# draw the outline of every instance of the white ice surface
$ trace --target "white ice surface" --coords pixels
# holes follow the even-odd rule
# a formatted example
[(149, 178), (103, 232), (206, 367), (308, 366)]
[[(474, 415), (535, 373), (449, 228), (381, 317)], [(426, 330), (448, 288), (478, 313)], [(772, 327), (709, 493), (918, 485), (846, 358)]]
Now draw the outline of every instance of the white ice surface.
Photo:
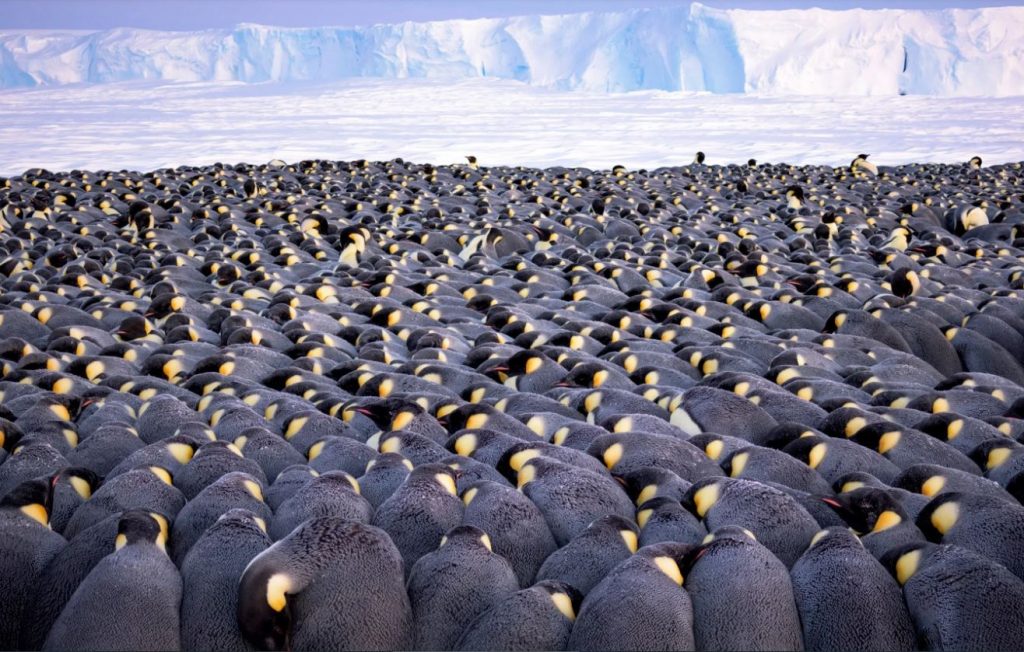
[(0, 88), (139, 80), (186, 81), (331, 81), (358, 77), (453, 79), (492, 77), (548, 88), (619, 92), (643, 89), (829, 95), (1024, 95), (1024, 7), (932, 10), (798, 10), (776, 11), (722, 10), (682, 2), (676, 5), (647, 9), (548, 16), (529, 16), (352, 27), (290, 29), (256, 25), (191, 32), (167, 32), (131, 29), (98, 31), (0, 31)]
[(742, 163), (752, 156), (760, 161), (846, 165), (857, 153), (867, 153), (880, 165), (914, 162), (960, 162), (978, 154), (988, 163), (1024, 160), (1024, 98), (770, 96), (650, 91), (611, 94), (542, 89), (511, 81), (479, 79), (451, 83), (431, 80), (357, 80), (340, 82), (247, 84), (236, 82), (175, 83), (135, 82), (0, 91), (0, 174), (17, 174), (32, 166), (52, 169), (152, 169), (188, 164), (263, 162), (278, 158), (290, 161), (312, 158), (385, 160), (400, 157), (417, 162), (462, 163), (464, 154), (475, 154), (484, 165), (581, 166), (604, 169), (619, 163), (633, 168), (688, 164), (698, 149), (705, 151), (711, 163)]

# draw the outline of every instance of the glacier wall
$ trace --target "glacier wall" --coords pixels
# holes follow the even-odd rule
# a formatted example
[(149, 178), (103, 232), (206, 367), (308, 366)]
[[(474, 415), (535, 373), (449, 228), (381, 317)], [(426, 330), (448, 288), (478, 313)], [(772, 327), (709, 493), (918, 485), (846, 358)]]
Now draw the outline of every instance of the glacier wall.
[(817, 95), (889, 95), (902, 94), (981, 96), (1024, 95), (1024, 7), (933, 10), (796, 10), (774, 11), (718, 10), (696, 4), (617, 12), (393, 24), (364, 27), (289, 29), (243, 24), (233, 29), (180, 32), (117, 29), (97, 32), (43, 31), (0, 32), (0, 88), (145, 80), (188, 81), (323, 81), (359, 77), (396, 78), (443, 78), (496, 77), (554, 89), (617, 92), (648, 89), (742, 93)]

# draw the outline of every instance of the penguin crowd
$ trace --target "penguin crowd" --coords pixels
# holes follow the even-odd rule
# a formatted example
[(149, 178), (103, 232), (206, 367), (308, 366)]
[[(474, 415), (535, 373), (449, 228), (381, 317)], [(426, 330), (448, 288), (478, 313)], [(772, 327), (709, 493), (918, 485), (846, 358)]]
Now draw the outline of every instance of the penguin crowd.
[(691, 165), (650, 169), (488, 167), (472, 157), (457, 165), (318, 160), (129, 171), (27, 171), (0, 184), (0, 650), (1000, 650), (1020, 647), (1024, 634), (1024, 174), (1022, 163), (877, 165), (862, 154), (843, 166), (714, 165), (700, 152)]

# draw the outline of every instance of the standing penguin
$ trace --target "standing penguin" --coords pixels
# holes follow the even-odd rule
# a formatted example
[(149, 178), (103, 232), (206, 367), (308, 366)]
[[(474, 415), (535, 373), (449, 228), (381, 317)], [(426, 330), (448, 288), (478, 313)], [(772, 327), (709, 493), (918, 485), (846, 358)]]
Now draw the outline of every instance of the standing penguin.
[(595, 520), (589, 527), (567, 544), (550, 555), (537, 572), (537, 580), (558, 580), (573, 586), (584, 596), (620, 563), (636, 552), (638, 545), (637, 527), (631, 521), (615, 515), (609, 515)]
[(548, 557), (557, 550), (557, 546), (541, 511), (523, 494), (505, 485), (489, 481), (482, 481), (469, 486), (462, 492), (462, 499), (465, 505), (463, 524), (478, 527), (489, 535), (495, 552), (506, 558), (512, 566), (519, 580), (520, 586), (526, 587), (533, 583), (537, 571)]
[(923, 650), (1016, 649), (1024, 638), (1024, 582), (1000, 565), (959, 546), (915, 543), (893, 550), (882, 561), (903, 587), (903, 594), (917, 634), (916, 647)]
[(183, 589), (181, 608), (181, 641), (183, 650), (211, 650), (242, 652), (252, 649), (242, 637), (237, 618), (238, 584), (245, 569), (252, 559), (272, 544), (265, 531), (266, 523), (246, 509), (231, 509), (214, 522), (190, 549), (181, 566)]
[(457, 475), (453, 469), (442, 464), (427, 464), (416, 468), (409, 475), (404, 484), (376, 510), (371, 523), (387, 532), (400, 552), (405, 562), (406, 576), (419, 558), (437, 548), (443, 535), (452, 528), (460, 524), (463, 516), (464, 505), (457, 495), (456, 485)]
[(465, 629), (475, 618), (517, 591), (519, 584), (514, 572), (506, 560), (492, 551), (489, 537), (480, 529), (470, 526), (459, 526), (449, 531), (443, 538), (439, 549), (420, 558), (413, 567), (408, 579), (408, 591), (413, 610), (415, 626), (415, 648), (421, 650), (445, 650), (452, 649)]
[(266, 650), (302, 649), (363, 650), (410, 649), (413, 643), (413, 622), (410, 604), (404, 585), (401, 555), (386, 533), (378, 528), (333, 517), (311, 519), (253, 559), (244, 572), (238, 586), (238, 621), (245, 639), (256, 648)]
[(772, 553), (739, 527), (727, 526), (716, 530), (707, 537), (705, 544), (691, 552), (689, 566), (684, 585), (693, 602), (694, 632), (697, 648), (704, 650), (803, 650), (799, 615), (787, 569)]
[(1024, 507), (975, 493), (950, 492), (936, 496), (918, 515), (917, 524), (922, 533), (932, 542), (958, 545), (973, 551), (1001, 564), (1024, 581)]
[(686, 544), (664, 543), (645, 547), (618, 566), (590, 592), (582, 604), (566, 650), (695, 650), (692, 602), (683, 586), (684, 578), (682, 569), (687, 554), (692, 548)]
[(0, 649), (19, 649), (19, 637), (26, 621), (32, 621), (26, 611), (38, 586), (38, 580), (50, 562), (66, 545), (66, 541), (49, 528), (49, 512), (52, 501), (52, 483), (44, 478), (21, 483), (0, 500), (0, 611)]
[(582, 598), (573, 586), (552, 580), (545, 580), (505, 598), (475, 619), (465, 630), (455, 646), (456, 650), (498, 652), (504, 651), (529, 652), (535, 650), (565, 650)]
[(734, 525), (750, 530), (759, 541), (776, 555), (787, 567), (791, 566), (806, 548), (819, 527), (813, 517), (790, 495), (767, 485), (751, 481), (724, 478), (703, 480), (694, 484), (683, 501), (684, 506), (703, 520), (708, 531), (712, 532), (721, 526)]
[(165, 551), (168, 529), (167, 519), (146, 512), (133, 511), (124, 513), (119, 523), (114, 552), (102, 560), (89, 574), (75, 592), (53, 626), (43, 646), (43, 650), (174, 650), (180, 648), (179, 608), (182, 592), (181, 577)]
[(867, 551), (853, 533), (843, 527), (831, 527), (816, 534), (811, 545), (794, 565), (790, 574), (802, 625), (804, 645), (808, 651), (849, 650), (886, 651), (912, 650), (915, 646), (914, 631), (899, 586), (876, 559)]

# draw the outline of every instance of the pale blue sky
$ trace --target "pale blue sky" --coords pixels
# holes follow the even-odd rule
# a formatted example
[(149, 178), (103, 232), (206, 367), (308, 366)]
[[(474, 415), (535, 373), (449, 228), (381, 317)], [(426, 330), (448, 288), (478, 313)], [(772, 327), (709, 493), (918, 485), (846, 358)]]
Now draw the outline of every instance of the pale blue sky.
[[(295, 27), (310, 26), (364, 25), (412, 20), (418, 21), (534, 14), (550, 14), (600, 10), (609, 11), (620, 9), (677, 4), (689, 4), (687, 0), (327, 0), (0, 0), (0, 29), (103, 29), (118, 27), (181, 30), (227, 27), (243, 22)], [(1003, 0), (704, 0), (703, 4), (719, 7), (757, 8), (793, 8), (820, 7), (842, 9), (855, 7), (874, 8), (932, 8), (1016, 5), (1022, 3)]]

